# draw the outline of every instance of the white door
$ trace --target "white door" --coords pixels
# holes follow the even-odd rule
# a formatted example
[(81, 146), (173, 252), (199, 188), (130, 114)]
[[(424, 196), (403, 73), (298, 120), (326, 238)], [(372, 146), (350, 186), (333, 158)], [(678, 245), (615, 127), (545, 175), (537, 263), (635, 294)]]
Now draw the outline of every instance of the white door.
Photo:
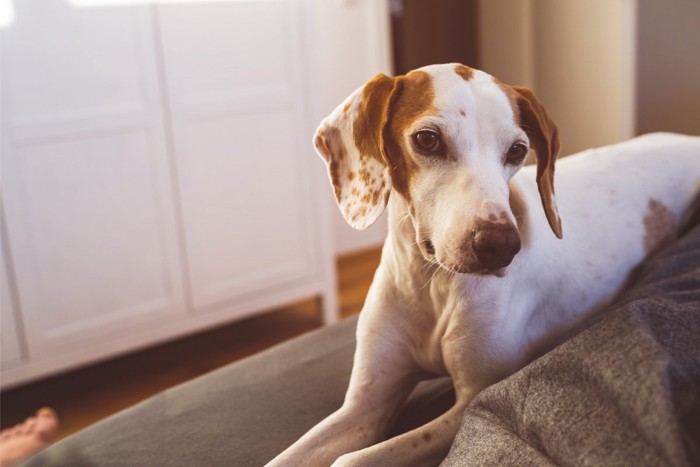
[(226, 305), (235, 316), (237, 303), (317, 274), (314, 243), (319, 239), (311, 218), (313, 201), (309, 184), (309, 164), (315, 162), (307, 124), (308, 118), (302, 76), (307, 67), (301, 44), (303, 22), (300, 1), (241, 1), (186, 4), (158, 5), (163, 52), (184, 221), (187, 257), (194, 310), (209, 310)]
[(17, 20), (2, 33), (2, 75), (3, 189), (9, 242), (13, 254), (19, 305), (22, 310), (31, 358), (57, 356), (73, 361), (120, 349), (120, 340), (128, 340), (131, 331), (153, 322), (185, 313), (182, 271), (178, 257), (170, 167), (167, 161), (153, 37), (151, 7), (78, 8), (65, 1), (24, 0), (15, 2)]

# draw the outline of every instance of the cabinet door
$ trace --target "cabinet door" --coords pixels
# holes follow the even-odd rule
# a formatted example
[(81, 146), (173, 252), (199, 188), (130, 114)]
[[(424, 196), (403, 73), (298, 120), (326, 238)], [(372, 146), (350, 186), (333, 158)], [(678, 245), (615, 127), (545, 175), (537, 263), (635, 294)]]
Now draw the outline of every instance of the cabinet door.
[(315, 274), (314, 243), (318, 237), (312, 226), (313, 202), (308, 178), (309, 164), (316, 162), (312, 149), (304, 96), (308, 92), (302, 85), (302, 74), (307, 65), (300, 46), (302, 19), (299, 3), (294, 1), (243, 1), (163, 5), (158, 6), (163, 51), (184, 220), (187, 256), (194, 309), (204, 310), (256, 296)]
[(131, 331), (149, 329), (143, 325), (184, 312), (181, 269), (178, 256), (169, 167), (166, 158), (150, 7), (81, 8), (64, 1), (23, 0), (15, 3), (17, 20), (2, 33), (2, 76), (3, 186), (9, 242), (12, 249), (18, 293), (31, 356), (72, 356), (72, 360), (86, 359), (125, 347), (122, 342), (131, 339)]

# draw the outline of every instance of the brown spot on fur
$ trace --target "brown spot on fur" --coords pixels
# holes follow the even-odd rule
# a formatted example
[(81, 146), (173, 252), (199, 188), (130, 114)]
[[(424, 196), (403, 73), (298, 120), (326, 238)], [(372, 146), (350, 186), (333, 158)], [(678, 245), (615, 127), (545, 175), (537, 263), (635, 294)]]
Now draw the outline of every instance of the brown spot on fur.
[[(379, 201), (380, 190), (376, 191), (375, 190), (372, 194), (372, 198), (371, 202), (374, 206), (378, 205)], [(382, 190), (384, 187), (382, 183), (382, 185)]]
[(360, 192), (357, 187), (353, 186), (351, 190), (351, 195), (355, 197), (359, 197), (360, 196)]
[(459, 112), (461, 116), (466, 116), (466, 114), (464, 110), (460, 110), (460, 112)]
[(428, 443), (432, 440), (432, 436), (430, 432), (427, 432), (423, 434), (423, 439)]
[(656, 249), (664, 240), (671, 236), (675, 228), (675, 223), (673, 214), (669, 211), (667, 207), (660, 202), (654, 199), (650, 199), (643, 221), (645, 230), (644, 240), (644, 247), (647, 253), (649, 253)]
[(390, 121), (384, 131), (385, 152), (390, 163), (393, 187), (409, 202), (411, 198), (409, 188), (412, 178), (417, 171), (417, 163), (411, 158), (409, 149), (406, 145), (405, 132), (415, 120), (426, 114), (436, 112), (433, 106), (434, 92), (431, 75), (422, 71), (413, 71), (404, 76), (397, 78), (397, 86), (390, 105)]
[(454, 69), (455, 72), (459, 75), (465, 80), (467, 81), (469, 80), (473, 77), (474, 71), (473, 69), (467, 66), (461, 64), (457, 64)]
[(360, 169), (359, 173), (360, 179), (363, 183), (364, 185), (369, 186), (370, 186), (373, 180), (372, 176), (371, 178), (371, 173), (364, 167)]
[(349, 102), (347, 103), (346, 103), (343, 109), (343, 113), (346, 114), (348, 113), (351, 106), (351, 103)]

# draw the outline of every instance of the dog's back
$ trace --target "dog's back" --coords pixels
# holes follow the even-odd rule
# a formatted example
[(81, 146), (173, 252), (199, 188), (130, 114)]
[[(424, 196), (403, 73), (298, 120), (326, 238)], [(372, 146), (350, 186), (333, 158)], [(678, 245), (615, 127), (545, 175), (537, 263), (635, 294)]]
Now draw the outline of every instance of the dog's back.
[[(586, 151), (560, 159), (557, 165), (555, 192), (563, 224), (564, 238), (559, 240), (549, 232), (541, 209), (530, 209), (527, 214), (530, 226), (522, 229), (524, 249), (514, 262), (514, 266), (538, 264), (537, 282), (549, 284), (547, 307), (552, 316), (560, 309), (573, 313), (583, 313), (602, 306), (614, 296), (625, 282), (630, 271), (650, 253), (672, 239), (686, 223), (694, 202), (700, 195), (700, 137), (663, 133), (655, 133), (641, 136), (625, 142)], [(528, 206), (536, 206), (538, 196), (531, 167), (527, 167), (514, 177), (513, 183), (520, 187)]]

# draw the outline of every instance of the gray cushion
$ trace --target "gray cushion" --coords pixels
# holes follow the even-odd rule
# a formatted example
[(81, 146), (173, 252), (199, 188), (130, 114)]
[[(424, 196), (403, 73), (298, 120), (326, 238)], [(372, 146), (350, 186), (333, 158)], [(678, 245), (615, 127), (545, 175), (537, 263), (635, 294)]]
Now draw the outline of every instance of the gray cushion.
[(466, 411), (461, 429), (443, 466), (485, 465), (594, 465), (667, 466), (700, 465), (700, 226), (688, 235), (647, 262), (640, 272), (636, 286), (620, 298), (618, 306), (599, 323), (567, 342), (509, 378), (481, 392)]
[(340, 406), (348, 382), (354, 348), (355, 320), (349, 320), (318, 332), (314, 332), (166, 391), (61, 441), (31, 460), (28, 465), (85, 466), (260, 466), (288, 446), (318, 421)]

